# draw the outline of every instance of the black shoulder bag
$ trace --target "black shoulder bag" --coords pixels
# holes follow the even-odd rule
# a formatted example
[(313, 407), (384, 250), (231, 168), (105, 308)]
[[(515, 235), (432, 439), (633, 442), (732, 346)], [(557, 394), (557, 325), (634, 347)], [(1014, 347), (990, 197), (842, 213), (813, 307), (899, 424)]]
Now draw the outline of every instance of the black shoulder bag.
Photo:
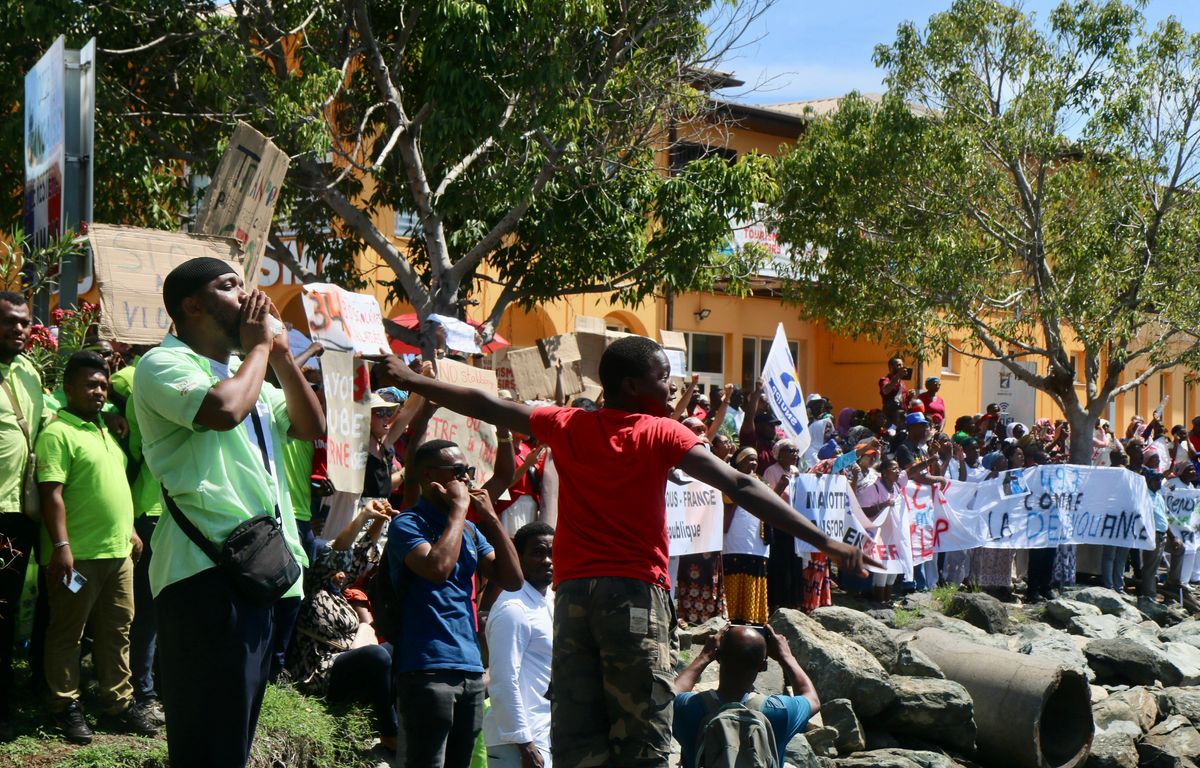
[[(292, 554), (283, 535), (281, 513), (277, 503), (273, 515), (263, 514), (255, 516), (241, 523), (232, 531), (219, 550), (212, 542), (208, 540), (184, 514), (164, 488), (163, 494), (166, 505), (173, 519), (190, 540), (206, 554), (228, 578), (237, 592), (248, 599), (261, 605), (268, 605), (282, 597), (301, 575), (301, 569)], [(268, 476), (272, 476), (263, 430), (256, 406), (251, 412), (252, 422)]]

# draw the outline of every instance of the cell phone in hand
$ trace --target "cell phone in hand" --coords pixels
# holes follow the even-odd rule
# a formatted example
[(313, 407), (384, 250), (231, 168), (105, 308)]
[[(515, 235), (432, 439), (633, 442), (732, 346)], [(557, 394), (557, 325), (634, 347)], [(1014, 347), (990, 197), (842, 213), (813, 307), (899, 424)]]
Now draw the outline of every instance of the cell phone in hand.
[(912, 380), (913, 376), (913, 369), (910, 367), (906, 367), (902, 369), (902, 373), (901, 378), (907, 381)]
[(73, 593), (78, 593), (87, 582), (86, 578), (76, 570), (72, 569), (70, 576), (64, 576), (63, 582), (67, 589)]

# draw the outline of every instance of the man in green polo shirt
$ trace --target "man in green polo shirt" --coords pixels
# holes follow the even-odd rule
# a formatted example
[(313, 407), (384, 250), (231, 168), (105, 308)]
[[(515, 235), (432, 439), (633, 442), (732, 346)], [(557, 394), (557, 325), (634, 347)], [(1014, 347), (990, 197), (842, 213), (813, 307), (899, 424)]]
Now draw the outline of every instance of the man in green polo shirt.
[(0, 291), (0, 556), (9, 562), (0, 571), (0, 741), (12, 740), (14, 733), (11, 722), (12, 662), (18, 610), (29, 558), (37, 531), (36, 523), (22, 513), (24, 489), (28, 461), (44, 420), (43, 395), (40, 375), (30, 360), (22, 353), (30, 339), (31, 315), (27, 299), (19, 293)]
[(50, 693), (50, 709), (65, 737), (75, 743), (90, 743), (93, 734), (83, 715), (79, 699), (79, 665), (84, 628), (90, 626), (93, 643), (92, 653), (104, 713), (98, 723), (105, 730), (153, 735), (158, 728), (132, 707), (129, 659), (129, 631), (133, 616), (133, 562), (140, 554), (141, 544), (133, 530), (133, 502), (125, 475), (125, 456), (119, 444), (98, 417), (107, 399), (109, 381), (106, 361), (93, 351), (78, 351), (67, 360), (63, 380), (66, 402), (55, 420), (45, 427), (37, 439), (37, 473), (44, 523), (39, 558), (46, 571), (49, 618), (45, 646), (45, 673)]
[[(197, 258), (177, 266), (163, 281), (163, 302), (176, 330), (140, 360), (132, 394), (146, 462), (170, 502), (155, 529), (150, 574), (157, 624), (159, 677), (171, 768), (239, 768), (248, 760), (269, 669), (273, 608), (243, 596), (176, 522), (175, 514), (186, 517), (205, 538), (219, 548), (236, 526), (253, 517), (278, 511), (283, 535), (297, 563), (308, 564), (299, 541), (283, 467), (283, 444), (288, 437), (312, 441), (325, 433), (324, 418), (316, 397), (293, 360), (285, 333), (274, 335), (268, 320), (274, 310), (265, 294), (247, 290), (233, 265), (211, 258)], [(265, 383), (268, 364), (281, 386)], [(301, 596), (299, 578), (284, 598)]]

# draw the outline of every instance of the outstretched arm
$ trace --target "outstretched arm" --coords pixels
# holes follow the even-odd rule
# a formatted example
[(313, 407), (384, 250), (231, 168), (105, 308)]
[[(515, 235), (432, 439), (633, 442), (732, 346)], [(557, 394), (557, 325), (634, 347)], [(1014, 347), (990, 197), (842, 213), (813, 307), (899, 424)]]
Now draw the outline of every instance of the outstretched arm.
[(523, 434), (531, 434), (530, 419), (532, 408), (521, 403), (511, 402), (481, 391), (451, 384), (416, 374), (399, 358), (393, 355), (384, 358), (382, 379), (387, 384), (418, 394), (439, 405), (455, 412)]
[(702, 446), (696, 446), (686, 453), (678, 466), (691, 476), (721, 491), (736, 504), (773, 527), (778, 528), (808, 543), (831, 556), (847, 569), (861, 571), (864, 564), (882, 568), (877, 561), (866, 556), (859, 548), (828, 537), (810, 521), (799, 514), (762, 482), (723, 463)]

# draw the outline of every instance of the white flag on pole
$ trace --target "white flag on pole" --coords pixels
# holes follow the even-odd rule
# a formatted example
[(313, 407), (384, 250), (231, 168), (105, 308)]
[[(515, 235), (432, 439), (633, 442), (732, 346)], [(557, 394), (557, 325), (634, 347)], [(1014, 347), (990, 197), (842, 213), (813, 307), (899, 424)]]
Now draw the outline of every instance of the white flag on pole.
[(764, 391), (772, 411), (780, 421), (785, 434), (794, 441), (802, 454), (808, 449), (811, 439), (804, 396), (796, 376), (796, 368), (792, 359), (782, 323), (779, 323), (763, 369)]

